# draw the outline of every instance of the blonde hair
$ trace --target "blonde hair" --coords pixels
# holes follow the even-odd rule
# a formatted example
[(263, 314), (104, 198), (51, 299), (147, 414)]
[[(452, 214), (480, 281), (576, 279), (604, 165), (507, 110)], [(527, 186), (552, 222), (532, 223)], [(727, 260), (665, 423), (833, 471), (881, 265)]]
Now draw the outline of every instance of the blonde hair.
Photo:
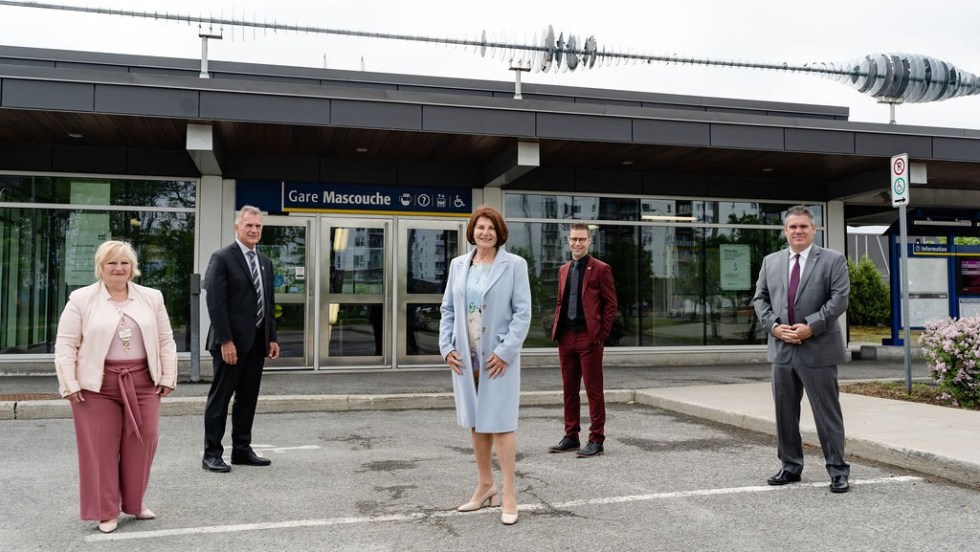
[(95, 275), (98, 280), (102, 280), (103, 276), (103, 264), (110, 259), (121, 256), (130, 262), (132, 269), (130, 275), (130, 280), (141, 275), (138, 265), (136, 253), (131, 244), (127, 242), (115, 240), (109, 240), (101, 244), (98, 248), (95, 254)]

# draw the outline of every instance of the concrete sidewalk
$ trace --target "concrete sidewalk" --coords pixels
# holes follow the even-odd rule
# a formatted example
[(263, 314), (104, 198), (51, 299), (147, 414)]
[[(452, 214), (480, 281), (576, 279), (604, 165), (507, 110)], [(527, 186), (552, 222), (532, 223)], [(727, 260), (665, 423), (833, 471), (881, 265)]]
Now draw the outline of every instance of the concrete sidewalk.
[[(847, 454), (900, 467), (966, 484), (980, 490), (980, 412), (843, 393), (841, 399), (845, 425)], [(775, 419), (770, 385), (766, 383), (696, 386), (639, 390), (635, 391), (635, 400), (639, 403), (766, 434), (775, 435)], [(804, 399), (801, 423), (801, 432), (805, 443), (820, 447), (809, 403)], [(809, 469), (824, 470), (823, 465)]]
[[(980, 429), (980, 412), (846, 394), (842, 394), (848, 454), (913, 470), (980, 488), (980, 446), (976, 445)], [(774, 434), (775, 428), (768, 365), (755, 364), (718, 367), (610, 367), (605, 370), (606, 402), (613, 403), (635, 402), (762, 433)], [(265, 375), (258, 409), (259, 413), (432, 409), (452, 409), (451, 381), (445, 370), (317, 374), (306, 372), (272, 372)], [(562, 404), (561, 383), (557, 368), (535, 368), (522, 371), (522, 406)], [(0, 420), (22, 420), (71, 417), (70, 405), (64, 400), (0, 401)], [(208, 383), (181, 383), (174, 395), (163, 400), (162, 415), (203, 415)], [(841, 380), (874, 379), (899, 379), (905, 375), (901, 363), (860, 361), (839, 366)], [(50, 393), (58, 387), (54, 377), (0, 377), (0, 394)], [(804, 406), (801, 424), (805, 443), (819, 446), (808, 404)], [(922, 378), (928, 373), (925, 365), (916, 363), (912, 375)]]

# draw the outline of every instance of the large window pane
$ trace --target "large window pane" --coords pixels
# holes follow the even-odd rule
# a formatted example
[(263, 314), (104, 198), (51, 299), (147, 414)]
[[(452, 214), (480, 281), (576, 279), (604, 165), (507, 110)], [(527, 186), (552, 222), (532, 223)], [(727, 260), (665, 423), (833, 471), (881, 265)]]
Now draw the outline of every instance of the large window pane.
[(179, 350), (189, 350), (189, 279), (193, 266), (194, 217), (192, 213), (141, 211), (98, 211), (4, 208), (0, 206), (0, 353), (53, 353), (58, 320), (70, 292), (95, 282), (93, 254), (98, 244), (107, 239), (118, 239), (131, 242), (136, 250), (142, 275), (136, 282), (159, 290), (163, 293)]
[[(758, 325), (750, 302), (763, 256), (786, 246), (782, 231), (782, 216), (791, 204), (778, 204), (657, 198), (625, 198), (553, 196), (515, 193), (506, 195), (510, 251), (525, 257), (529, 263), (533, 308), (532, 325), (525, 347), (554, 347), (550, 336), (557, 294), (557, 270), (571, 255), (565, 239), (570, 219), (590, 220), (594, 238), (591, 254), (611, 265), (616, 281), (619, 309), (616, 330), (606, 346), (630, 347), (759, 344), (766, 342), (764, 332)], [(811, 205), (818, 225), (822, 224), (823, 208)], [(615, 224), (608, 220), (638, 220), (640, 224)], [(530, 218), (555, 220), (551, 222), (521, 220)], [(822, 232), (817, 232), (816, 243), (822, 243)]]
[(6, 202), (52, 204), (97, 205), (192, 208), (196, 206), (196, 181), (180, 180), (132, 180), (99, 178), (35, 176), (0, 175), (0, 200)]

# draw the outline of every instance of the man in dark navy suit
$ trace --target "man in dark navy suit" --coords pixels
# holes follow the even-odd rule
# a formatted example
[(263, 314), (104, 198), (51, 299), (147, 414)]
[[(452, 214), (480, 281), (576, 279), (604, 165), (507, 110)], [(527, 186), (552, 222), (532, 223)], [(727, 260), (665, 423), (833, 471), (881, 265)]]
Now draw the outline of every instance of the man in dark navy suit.
[(242, 206), (234, 223), (236, 241), (217, 251), (211, 257), (205, 278), (206, 301), (211, 322), (206, 344), (214, 360), (214, 373), (204, 415), (205, 445), (202, 467), (208, 471), (227, 472), (232, 469), (222, 459), (222, 444), (230, 399), (234, 394), (235, 400), (232, 410), (232, 464), (268, 466), (272, 461), (259, 456), (251, 449), (251, 432), (265, 358), (276, 359), (280, 354), (273, 311), (274, 303), (273, 270), (270, 259), (257, 251), (256, 246), (262, 237), (263, 219), (261, 211), (254, 206)]

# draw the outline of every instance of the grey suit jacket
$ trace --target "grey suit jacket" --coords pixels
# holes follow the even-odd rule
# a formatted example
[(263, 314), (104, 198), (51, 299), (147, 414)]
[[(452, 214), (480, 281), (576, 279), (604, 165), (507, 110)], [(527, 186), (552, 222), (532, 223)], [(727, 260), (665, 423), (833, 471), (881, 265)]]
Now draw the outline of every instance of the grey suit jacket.
[(765, 257), (760, 271), (753, 302), (756, 314), (769, 333), (767, 358), (772, 363), (788, 363), (792, 360), (794, 351), (798, 349), (800, 359), (806, 366), (832, 366), (847, 360), (846, 352), (838, 319), (847, 310), (850, 285), (846, 260), (841, 253), (814, 245), (804, 267), (794, 303), (796, 321), (808, 323), (814, 335), (799, 345), (792, 345), (776, 339), (772, 334), (773, 326), (788, 321), (788, 288), (790, 255), (788, 250), (782, 250)]

